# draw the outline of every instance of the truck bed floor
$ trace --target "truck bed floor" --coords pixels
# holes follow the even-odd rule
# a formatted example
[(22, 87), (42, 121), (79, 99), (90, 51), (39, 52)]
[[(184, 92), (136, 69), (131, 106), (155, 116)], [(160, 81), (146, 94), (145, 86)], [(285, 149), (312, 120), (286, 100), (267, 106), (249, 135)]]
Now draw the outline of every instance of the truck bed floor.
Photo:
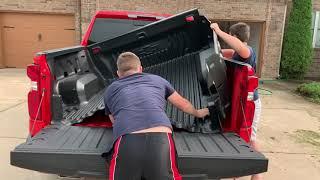
[(105, 89), (102, 89), (89, 100), (87, 104), (80, 106), (80, 108), (79, 109), (75, 109), (69, 110), (64, 112), (63, 119), (63, 123), (68, 125), (82, 122), (85, 118), (93, 115), (96, 111), (104, 109), (105, 107), (103, 100), (103, 95), (105, 91)]

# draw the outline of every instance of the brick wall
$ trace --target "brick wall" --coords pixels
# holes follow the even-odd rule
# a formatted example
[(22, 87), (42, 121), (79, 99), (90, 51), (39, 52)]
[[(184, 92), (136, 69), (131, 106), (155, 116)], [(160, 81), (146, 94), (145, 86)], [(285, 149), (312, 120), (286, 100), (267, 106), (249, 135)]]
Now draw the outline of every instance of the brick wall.
[(97, 1), (82, 0), (81, 17), (82, 33), (84, 33), (88, 24), (89, 24), (90, 19), (96, 10), (122, 10), (143, 11), (169, 13), (174, 14), (192, 8), (198, 8), (200, 12), (210, 19), (215, 20), (224, 20), (262, 22), (266, 23), (265, 37), (266, 37), (263, 43), (264, 48), (262, 53), (263, 55), (261, 60), (262, 64), (261, 75), (265, 78), (274, 78), (278, 77), (279, 71), (280, 56), (282, 40), (286, 6), (286, 0), (174, 0), (176, 1), (168, 0), (134, 0), (130, 1), (108, 0), (95, 0)]
[(270, 1), (270, 5), (269, 3), (268, 7), (266, 23), (266, 36), (264, 45), (265, 47), (263, 60), (262, 71), (262, 77), (267, 78), (277, 78), (279, 75), (279, 71), (281, 55), (283, 35), (284, 31), (284, 24), (286, 16), (286, 7), (287, 9), (286, 3), (284, 3), (280, 1)]
[(198, 8), (200, 12), (212, 20), (229, 21), (227, 20), (238, 21), (260, 22), (265, 24), (264, 40), (262, 44), (264, 48), (262, 52), (263, 55), (261, 60), (262, 64), (261, 75), (265, 78), (277, 78), (279, 71), (279, 64), (283, 30), (284, 18), (287, 0), (130, 0), (132, 1), (126, 0), (2, 0), (0, 7), (0, 12), (5, 11), (18, 11), (44, 13), (60, 13), (75, 14), (75, 20), (76, 34), (78, 41), (86, 31), (86, 30), (92, 17), (97, 10), (129, 10), (168, 13), (174, 14), (192, 8)]
[(74, 0), (2, 0), (0, 6), (0, 10), (3, 11), (14, 11), (35, 12), (43, 12), (48, 13), (46, 12), (59, 13), (74, 13), (75, 11), (75, 5), (76, 1)]
[(81, 0), (81, 24), (81, 30), (82, 34), (81, 36), (83, 37), (92, 18), (97, 10), (99, 10), (96, 5), (96, 1), (94, 0)]
[(108, 0), (96, 0), (97, 9), (122, 10), (146, 11), (155, 12), (171, 13), (172, 14), (176, 13), (193, 8), (198, 8), (201, 12), (203, 14), (212, 19), (221, 20), (232, 20), (261, 21), (265, 21), (266, 7), (269, 1), (261, 0), (174, 0), (176, 1), (168, 0), (136, 0), (130, 1)]
[[(2, 48), (3, 44), (2, 46), (2, 33), (0, 29), (0, 68), (3, 68), (4, 66), (3, 57), (2, 59), (3, 53), (2, 50), (3, 52)], [(0, 20), (0, 27), (2, 27), (1, 17)]]

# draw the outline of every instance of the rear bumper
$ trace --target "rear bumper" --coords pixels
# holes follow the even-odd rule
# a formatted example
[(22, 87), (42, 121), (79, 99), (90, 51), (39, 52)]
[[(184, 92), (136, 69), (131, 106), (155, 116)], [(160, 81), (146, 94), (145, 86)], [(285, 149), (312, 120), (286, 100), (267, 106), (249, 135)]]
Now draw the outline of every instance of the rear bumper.
[[(11, 153), (11, 165), (32, 170), (66, 176), (79, 177), (106, 177), (108, 170), (108, 164), (101, 155), (112, 141), (112, 133), (111, 129), (103, 128), (93, 128), (73, 126), (61, 127), (50, 126), (44, 129), (33, 138), (33, 141), (21, 144), (14, 149)], [(241, 138), (234, 134), (204, 134), (180, 132), (175, 132), (174, 137), (177, 153), (177, 160), (180, 173), (186, 176), (186, 179), (207, 179), (236, 177), (259, 173), (267, 171), (268, 161), (262, 154), (252, 151)]]

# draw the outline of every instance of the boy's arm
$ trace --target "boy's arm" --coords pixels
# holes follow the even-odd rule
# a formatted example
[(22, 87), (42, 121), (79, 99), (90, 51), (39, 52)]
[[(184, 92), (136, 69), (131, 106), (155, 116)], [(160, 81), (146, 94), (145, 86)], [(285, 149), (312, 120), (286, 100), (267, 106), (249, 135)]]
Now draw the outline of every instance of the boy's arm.
[(113, 125), (114, 123), (114, 118), (112, 114), (109, 114), (109, 118), (112, 123)]
[(112, 115), (110, 110), (108, 106), (108, 102), (107, 104), (108, 100), (108, 94), (111, 92), (109, 91), (110, 85), (105, 93), (104, 97), (105, 111), (105, 115), (107, 115), (112, 123), (112, 124), (114, 123), (114, 119), (113, 115)]
[(208, 108), (200, 109), (197, 110), (189, 101), (181, 96), (173, 87), (168, 81), (162, 78), (159, 79), (162, 79), (164, 86), (166, 90), (165, 94), (166, 100), (167, 100), (174, 106), (180, 110), (184, 112), (199, 118), (202, 118), (210, 114)]
[(221, 49), (221, 54), (222, 52), (223, 57), (231, 59), (233, 56), (235, 51), (232, 49)]
[(167, 100), (176, 107), (182, 111), (189, 114), (199, 118), (202, 118), (210, 114), (208, 108), (200, 109), (197, 110), (187, 99), (183, 98), (180, 94), (175, 91), (175, 92), (170, 95)]
[(224, 41), (233, 49), (243, 58), (246, 59), (250, 57), (251, 53), (249, 48), (242, 42), (239, 39), (224, 32), (220, 29), (218, 24), (216, 23), (212, 23), (210, 27), (211, 27), (211, 29), (215, 31), (218, 36)]

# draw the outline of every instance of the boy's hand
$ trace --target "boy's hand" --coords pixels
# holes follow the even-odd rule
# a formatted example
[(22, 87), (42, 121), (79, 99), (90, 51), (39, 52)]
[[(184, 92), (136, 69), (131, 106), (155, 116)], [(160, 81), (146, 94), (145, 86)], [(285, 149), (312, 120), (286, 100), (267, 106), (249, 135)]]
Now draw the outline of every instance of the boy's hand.
[(200, 118), (204, 118), (204, 117), (209, 115), (209, 111), (208, 108), (204, 108), (202, 109), (198, 109), (196, 112), (196, 117)]
[(220, 27), (219, 26), (217, 23), (212, 23), (210, 26), (212, 30), (213, 30), (217, 33), (221, 31)]

